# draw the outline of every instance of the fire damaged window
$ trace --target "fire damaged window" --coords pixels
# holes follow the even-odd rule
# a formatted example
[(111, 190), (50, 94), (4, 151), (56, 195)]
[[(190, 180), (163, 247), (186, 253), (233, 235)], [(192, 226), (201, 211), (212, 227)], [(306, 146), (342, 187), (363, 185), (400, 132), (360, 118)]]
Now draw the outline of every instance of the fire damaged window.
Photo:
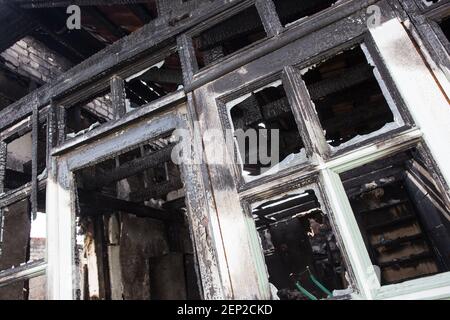
[(306, 154), (303, 142), (293, 113), (281, 81), (277, 81), (266, 86), (253, 91), (226, 104), (232, 122), (234, 139), (236, 139), (241, 163), (243, 167), (243, 176), (248, 179), (265, 174), (271, 174), (295, 164), (306, 161)]
[[(23, 268), (28, 264), (39, 262), (45, 260), (46, 244), (46, 225), (45, 202), (45, 191), (38, 192), (38, 211), (34, 216), (31, 212), (31, 205), (28, 198), (23, 199), (1, 209), (0, 216), (1, 227), (0, 234), (0, 278), (6, 276), (6, 274), (13, 274)], [(46, 276), (40, 276), (30, 279), (16, 282), (6, 286), (0, 286), (0, 300), (37, 300), (45, 299), (45, 294)]]
[(110, 94), (108, 93), (101, 93), (94, 97), (92, 97), (83, 102), (78, 103), (71, 107), (66, 109), (65, 121), (66, 125), (65, 131), (66, 133), (66, 139), (70, 139), (82, 135), (108, 121), (113, 119), (113, 111)]
[(374, 135), (381, 130), (389, 130), (397, 127), (396, 118), (390, 107), (374, 74), (374, 68), (368, 62), (362, 50), (359, 46), (343, 52), (309, 69), (303, 76), (323, 129), (328, 143), (332, 147), (342, 147), (360, 142)]
[(367, 249), (375, 269), (378, 273), (382, 285), (393, 284), (438, 273), (450, 271), (450, 216), (448, 194), (441, 192), (438, 184), (429, 169), (431, 166), (415, 148), (410, 150), (341, 174), (341, 178), (363, 237)]
[(277, 288), (277, 296), (283, 300), (311, 300), (333, 298), (347, 294), (347, 289), (346, 270), (332, 229), (328, 217), (324, 213), (314, 191), (310, 190), (303, 193), (291, 194), (262, 203), (253, 208), (253, 215), (261, 241), (269, 274), (269, 282)]
[(285, 26), (291, 23), (295, 22), (319, 12), (333, 5), (337, 0), (309, 0), (305, 1), (289, 0), (273, 0), (274, 3), (281, 22)]
[[(4, 180), (3, 184), (5, 192), (16, 189), (30, 183), (32, 179), (32, 134), (31, 131), (6, 143), (7, 154), (6, 155), (6, 167)], [(38, 174), (44, 174), (46, 166), (46, 124), (39, 126), (38, 140), (37, 161)]]
[(179, 169), (171, 160), (171, 153), (174, 146), (169, 136), (163, 136), (113, 158), (80, 170), (76, 172), (77, 190), (79, 210), (77, 216), (77, 264), (79, 284), (78, 298), (89, 300), (100, 299), (151, 300), (160, 300), (171, 299), (180, 300), (200, 298), (196, 272), (196, 260), (186, 217), (186, 210), (184, 190)]
[(193, 38), (194, 46), (198, 64), (200, 69), (217, 61), (266, 37), (264, 28), (256, 8), (253, 6), (248, 8), (220, 23), (202, 32)]
[(136, 74), (127, 78), (125, 82), (126, 100), (126, 104), (127, 112), (147, 104), (168, 94), (183, 88), (183, 77), (180, 60), (178, 52), (174, 52), (163, 60)]

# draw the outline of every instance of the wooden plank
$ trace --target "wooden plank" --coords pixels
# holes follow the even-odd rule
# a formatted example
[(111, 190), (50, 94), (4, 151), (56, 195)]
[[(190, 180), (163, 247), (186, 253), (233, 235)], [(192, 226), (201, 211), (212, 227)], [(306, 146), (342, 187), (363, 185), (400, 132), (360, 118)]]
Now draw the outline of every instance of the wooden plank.
[(38, 153), (39, 131), (39, 112), (37, 103), (33, 106), (32, 123), (32, 168), (31, 187), (32, 189), (30, 198), (31, 206), (31, 211), (33, 220), (36, 218), (38, 209)]
[(30, 262), (14, 268), (13, 269), (5, 270), (0, 272), (0, 288), (4, 287), (17, 282), (26, 280), (38, 276), (45, 275), (46, 268), (46, 264), (44, 259)]
[(257, 9), (259, 13), (266, 32), (269, 37), (276, 36), (280, 34), (283, 30), (283, 27), (280, 21), (274, 4), (272, 0), (256, 0), (255, 4)]
[(118, 76), (113, 76), (110, 83), (111, 91), (111, 102), (113, 107), (114, 113), (114, 119), (119, 119), (123, 117), (126, 113), (126, 101), (125, 103), (126, 96), (124, 84), (124, 80)]
[(132, 214), (137, 216), (142, 217), (165, 221), (177, 220), (177, 216), (163, 210), (150, 207), (134, 202), (118, 199), (100, 194), (82, 190), (78, 190), (79, 201), (82, 207), (92, 208), (94, 210), (89, 210), (88, 213), (93, 214), (102, 214), (113, 211), (120, 211)]
[(127, 125), (129, 125), (153, 113), (173, 106), (187, 97), (183, 91), (177, 91), (176, 93), (170, 94), (147, 105), (126, 114), (121, 119), (110, 121), (95, 129), (83, 135), (70, 140), (54, 149), (53, 151), (53, 155), (59, 155), (70, 150), (102, 137)]

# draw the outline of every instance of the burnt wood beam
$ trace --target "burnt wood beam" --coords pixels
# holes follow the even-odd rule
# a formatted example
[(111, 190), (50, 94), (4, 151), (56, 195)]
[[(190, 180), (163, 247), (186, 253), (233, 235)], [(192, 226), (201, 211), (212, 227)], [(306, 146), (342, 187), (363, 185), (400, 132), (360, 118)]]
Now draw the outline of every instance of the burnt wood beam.
[(180, 178), (177, 180), (173, 180), (165, 181), (148, 187), (141, 190), (130, 193), (130, 199), (133, 201), (147, 201), (150, 199), (160, 199), (166, 195), (170, 192), (175, 190), (182, 189), (183, 185)]
[(0, 194), (4, 193), (5, 189), (5, 177), (6, 173), (7, 155), (7, 145), (8, 144), (1, 140), (0, 145)]
[(31, 188), (32, 188), (30, 197), (32, 218), (35, 219), (37, 214), (38, 208), (38, 152), (39, 130), (39, 115), (38, 104), (36, 101), (33, 106), (32, 121), (32, 175), (31, 179), (32, 183)]
[(314, 100), (319, 99), (328, 95), (338, 92), (356, 85), (374, 77), (373, 68), (366, 64), (362, 64), (345, 71), (343, 75), (324, 80), (313, 84), (308, 86), (308, 90), (310, 94), (311, 99)]
[(170, 222), (178, 219), (178, 217), (170, 212), (137, 203), (119, 199), (101, 194), (79, 189), (78, 192), (79, 201), (81, 209), (81, 215), (100, 215), (120, 211), (140, 217), (153, 219)]
[(88, 7), (83, 9), (83, 12), (86, 13), (101, 24), (112, 34), (117, 38), (121, 38), (129, 34), (129, 32), (113, 23), (106, 15), (97, 8), (93, 7)]
[(57, 146), (57, 135), (58, 131), (57, 124), (57, 107), (54, 103), (53, 100), (50, 105), (50, 107), (47, 113), (47, 139), (46, 148), (47, 156), (46, 169), (50, 168), (51, 164), (51, 150), (55, 147)]
[(113, 108), (114, 114), (114, 119), (119, 119), (123, 117), (126, 113), (126, 103), (125, 101), (126, 97), (124, 81), (123, 79), (117, 76), (113, 76), (110, 83), (111, 91), (111, 100)]
[(134, 175), (145, 170), (156, 166), (159, 164), (166, 162), (170, 160), (173, 147), (166, 147), (166, 148), (153, 152), (150, 154), (145, 156), (128, 162), (115, 168), (110, 171), (100, 173), (90, 179), (86, 179), (84, 182), (88, 190), (94, 190), (99, 188), (121, 180)]
[(51, 0), (53, 1), (45, 0), (10, 0), (19, 5), (23, 8), (29, 9), (38, 8), (48, 8), (67, 7), (71, 5), (86, 6), (100, 6), (121, 5), (147, 3), (150, 1), (148, 0), (58, 0)]
[(57, 132), (56, 135), (57, 145), (59, 145), (63, 144), (66, 139), (67, 123), (67, 110), (62, 106), (57, 106), (56, 109)]
[(156, 68), (152, 68), (140, 77), (141, 80), (150, 82), (154, 82), (170, 84), (182, 84), (183, 82), (183, 76), (181, 70), (169, 69), (165, 70), (161, 70)]

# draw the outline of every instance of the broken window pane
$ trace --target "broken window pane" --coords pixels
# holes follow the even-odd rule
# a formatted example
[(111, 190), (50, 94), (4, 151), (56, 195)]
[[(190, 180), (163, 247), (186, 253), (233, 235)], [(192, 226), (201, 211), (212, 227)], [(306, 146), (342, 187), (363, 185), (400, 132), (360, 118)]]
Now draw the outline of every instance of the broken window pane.
[(233, 135), (236, 140), (243, 169), (244, 178), (250, 178), (264, 174), (273, 174), (287, 167), (306, 161), (306, 154), (303, 142), (298, 129), (296, 121), (281, 81), (277, 81), (225, 104), (231, 117), (233, 129)]
[(450, 271), (450, 217), (449, 204), (446, 200), (446, 195), (441, 193), (437, 183), (429, 170), (430, 166), (415, 149), (408, 151), (366, 165), (340, 175), (342, 180), (375, 270), (379, 270), (381, 285), (397, 283), (443, 272)]
[(267, 201), (254, 207), (252, 212), (260, 237), (269, 274), (269, 282), (278, 289), (278, 296), (283, 300), (311, 300), (336, 297), (350, 293), (346, 291), (339, 291), (349, 286), (345, 277), (346, 271), (337, 242), (328, 218), (323, 212), (320, 204), (313, 190), (302, 193), (295, 193)]
[(66, 110), (66, 138), (70, 139), (84, 134), (106, 122), (114, 118), (114, 113), (110, 95), (109, 93), (101, 93), (96, 96), (87, 100), (87, 101), (79, 103)]
[[(6, 167), (4, 185), (5, 192), (19, 188), (31, 182), (32, 178), (32, 131), (24, 134), (19, 137), (7, 142)], [(38, 175), (44, 172), (46, 167), (46, 158), (47, 152), (46, 148), (47, 142), (47, 124), (45, 123), (39, 125), (38, 133), (37, 156), (37, 163)]]
[(15, 189), (31, 182), (32, 178), (32, 133), (30, 132), (14, 140), (7, 144), (7, 157), (4, 187), (6, 191)]
[(309, 69), (303, 77), (325, 133), (328, 144), (333, 147), (342, 146), (361, 141), (367, 138), (371, 134), (381, 129), (388, 130), (396, 127), (394, 116), (374, 74), (374, 67), (368, 64), (365, 54), (359, 46), (350, 50), (345, 51)]
[(303, 18), (310, 16), (323, 10), (329, 7), (334, 4), (337, 0), (310, 0), (306, 1), (290, 0), (273, 0), (282, 25), (286, 26)]
[(197, 59), (198, 65), (200, 69), (217, 61), (266, 37), (263, 25), (256, 8), (253, 6), (204, 31), (199, 35), (193, 38), (193, 41)]
[(126, 98), (126, 105), (127, 111), (140, 107), (169, 94), (183, 88), (183, 77), (180, 59), (177, 51), (172, 53), (172, 54), (163, 60), (134, 75), (127, 78), (125, 82)]
[(28, 199), (25, 199), (1, 209), (2, 210), (1, 217), (2, 223), (1, 240), (0, 270), (5, 270), (14, 267), (16, 267), (25, 262), (29, 259), (29, 239), (31, 227), (30, 212), (30, 204)]
[(174, 145), (169, 135), (158, 138), (103, 162), (76, 172), (77, 190), (79, 207), (77, 228), (79, 295), (80, 299), (119, 299), (132, 300), (199, 299), (199, 294), (196, 270), (196, 260), (188, 226), (185, 216), (186, 208), (184, 191), (180, 170), (171, 160), (171, 153)]

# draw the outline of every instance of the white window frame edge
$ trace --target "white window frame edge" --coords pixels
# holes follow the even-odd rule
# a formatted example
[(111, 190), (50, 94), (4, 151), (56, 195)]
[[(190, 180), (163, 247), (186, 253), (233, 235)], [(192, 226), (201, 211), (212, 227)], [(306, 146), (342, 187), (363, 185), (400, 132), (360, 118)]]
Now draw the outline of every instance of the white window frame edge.
[(320, 173), (321, 180), (327, 195), (337, 227), (342, 237), (346, 252), (353, 269), (359, 293), (352, 298), (373, 299), (435, 299), (450, 298), (450, 272), (441, 273), (436, 275), (423, 277), (418, 279), (410, 280), (397, 284), (381, 286), (374, 269), (365, 245), (353, 211), (340, 178), (339, 174), (344, 172), (384, 158), (388, 156), (415, 146), (420, 142), (423, 135), (419, 129), (411, 129), (395, 137), (385, 145), (379, 146), (375, 144), (362, 148), (342, 157), (323, 164)]
[[(407, 149), (419, 143), (421, 139), (426, 142), (446, 181), (450, 182), (450, 155), (447, 151), (449, 143), (450, 131), (450, 111), (443, 95), (400, 22), (396, 19), (392, 19), (370, 30), (371, 35), (389, 72), (397, 86), (404, 101), (417, 124), (417, 128), (408, 130), (392, 139), (383, 145), (373, 144), (356, 150), (346, 155), (321, 164), (320, 176), (329, 200), (336, 223), (354, 271), (359, 293), (353, 298), (376, 299), (450, 299), (450, 271), (431, 276), (427, 276), (397, 284), (381, 286), (375, 272), (363, 240), (352, 209), (339, 175), (341, 173)], [(410, 65), (399, 64), (399, 58), (409, 60)], [(423, 106), (433, 106), (432, 112)]]

